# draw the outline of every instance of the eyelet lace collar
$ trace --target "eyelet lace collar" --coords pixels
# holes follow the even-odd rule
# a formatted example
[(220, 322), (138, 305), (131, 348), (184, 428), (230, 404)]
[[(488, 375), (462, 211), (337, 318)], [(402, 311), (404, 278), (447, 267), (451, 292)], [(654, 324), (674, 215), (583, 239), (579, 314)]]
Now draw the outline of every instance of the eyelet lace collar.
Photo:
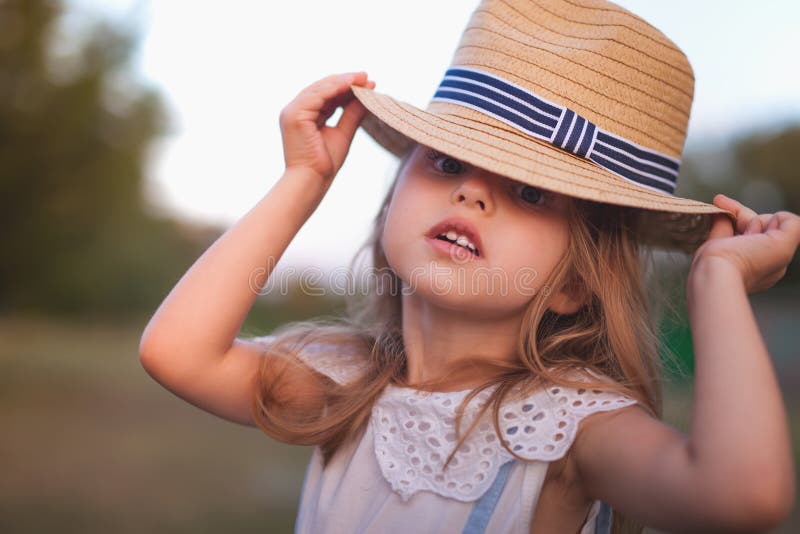
[[(383, 476), (404, 501), (420, 491), (429, 491), (441, 496), (467, 502), (477, 500), (491, 485), (501, 466), (515, 457), (502, 445), (493, 425), (490, 408), (458, 450), (447, 468), (443, 470), (444, 463), (458, 441), (455, 432), (456, 410), (469, 391), (447, 392), (426, 392), (389, 385), (373, 407), (371, 419), (374, 441), (374, 451)], [(524, 460), (552, 461), (563, 457), (573, 442), (580, 419), (592, 413), (614, 409), (636, 403), (635, 399), (613, 392), (556, 386), (540, 388), (529, 396), (506, 399), (499, 414), (501, 437), (512, 451)], [(469, 427), (475, 415), (491, 394), (491, 390), (484, 390), (470, 401), (461, 424), (462, 434)]]
[[(501, 444), (500, 439), (505, 440), (509, 448), (525, 461), (550, 461), (562, 458), (574, 441), (579, 421), (591, 413), (616, 409), (636, 403), (635, 399), (615, 392), (557, 386), (543, 386), (531, 394), (510, 396), (504, 402), (499, 416), (500, 436), (495, 432), (490, 409), (469, 435), (445, 470), (444, 463), (457, 441), (455, 430), (456, 409), (470, 391), (444, 392), (429, 392), (389, 385), (373, 406), (370, 422), (374, 440), (374, 451), (383, 476), (404, 501), (419, 491), (426, 491), (465, 502), (477, 500), (491, 485), (501, 466), (515, 457)], [(299, 355), (308, 365), (340, 384), (346, 384), (360, 376), (364, 366), (358, 356), (329, 345), (310, 345)], [(488, 388), (472, 399), (462, 420), (462, 432), (469, 428), (475, 413), (492, 393)], [(611, 381), (607, 377), (586, 368), (570, 374), (578, 381), (594, 380)], [(275, 336), (255, 337), (256, 342), (269, 344)]]

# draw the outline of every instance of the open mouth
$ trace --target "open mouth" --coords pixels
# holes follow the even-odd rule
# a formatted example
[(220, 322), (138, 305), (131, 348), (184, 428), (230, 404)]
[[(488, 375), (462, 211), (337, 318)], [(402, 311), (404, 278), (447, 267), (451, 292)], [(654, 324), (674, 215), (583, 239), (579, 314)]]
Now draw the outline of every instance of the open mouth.
[(469, 221), (463, 218), (457, 217), (451, 217), (441, 221), (435, 225), (426, 233), (426, 237), (432, 240), (452, 244), (440, 249), (446, 251), (452, 249), (452, 246), (458, 247), (469, 254), (479, 258), (483, 256), (482, 245), (479, 233), (473, 224)]
[(442, 240), (456, 245), (465, 249), (476, 256), (480, 256), (480, 253), (473, 243), (464, 235), (460, 235), (456, 232), (452, 230), (446, 233), (436, 235), (434, 239)]

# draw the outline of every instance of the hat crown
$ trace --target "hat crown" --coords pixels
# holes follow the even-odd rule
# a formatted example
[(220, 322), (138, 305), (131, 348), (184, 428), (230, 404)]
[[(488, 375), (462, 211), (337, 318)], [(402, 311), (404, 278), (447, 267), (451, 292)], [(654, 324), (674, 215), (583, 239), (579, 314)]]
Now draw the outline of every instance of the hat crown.
[(462, 35), (452, 61), (425, 110), (365, 88), (352, 86), (353, 93), (369, 111), (361, 125), (377, 142), (399, 157), (419, 143), (501, 176), (555, 192), (596, 202), (641, 208), (631, 229), (644, 244), (693, 251), (707, 238), (712, 214), (724, 212), (719, 207), (674, 195), (693, 96), (694, 80), (691, 66), (681, 50), (653, 26), (619, 6), (602, 0), (484, 0), (479, 4)]
[[(481, 70), (502, 78), (554, 103), (573, 110), (602, 129), (673, 157), (679, 158), (684, 145), (693, 96), (694, 76), (686, 55), (660, 31), (639, 17), (615, 4), (601, 0), (484, 0), (476, 9), (462, 35), (450, 68), (463, 67)], [(428, 111), (473, 119), (475, 111), (455, 104), (431, 101)]]

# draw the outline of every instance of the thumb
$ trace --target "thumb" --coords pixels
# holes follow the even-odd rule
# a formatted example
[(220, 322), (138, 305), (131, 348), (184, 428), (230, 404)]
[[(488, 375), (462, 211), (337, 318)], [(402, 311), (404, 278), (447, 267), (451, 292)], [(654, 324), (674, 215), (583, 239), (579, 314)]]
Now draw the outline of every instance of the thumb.
[(337, 124), (337, 128), (348, 141), (352, 139), (356, 131), (367, 112), (367, 110), (361, 102), (357, 98), (353, 98), (350, 102), (345, 105), (343, 109), (342, 114)]
[(730, 216), (724, 213), (717, 213), (713, 215), (711, 227), (707, 240), (733, 236), (734, 234), (733, 222), (731, 220)]

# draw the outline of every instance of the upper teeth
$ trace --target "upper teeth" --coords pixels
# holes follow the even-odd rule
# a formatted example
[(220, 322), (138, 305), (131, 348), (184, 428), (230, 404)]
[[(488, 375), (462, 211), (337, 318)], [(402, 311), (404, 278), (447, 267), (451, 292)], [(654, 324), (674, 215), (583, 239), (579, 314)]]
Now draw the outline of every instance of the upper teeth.
[(466, 236), (462, 234), (458, 234), (454, 231), (451, 230), (444, 234), (447, 239), (451, 241), (455, 241), (459, 245), (469, 248), (473, 252), (477, 253), (477, 248)]

